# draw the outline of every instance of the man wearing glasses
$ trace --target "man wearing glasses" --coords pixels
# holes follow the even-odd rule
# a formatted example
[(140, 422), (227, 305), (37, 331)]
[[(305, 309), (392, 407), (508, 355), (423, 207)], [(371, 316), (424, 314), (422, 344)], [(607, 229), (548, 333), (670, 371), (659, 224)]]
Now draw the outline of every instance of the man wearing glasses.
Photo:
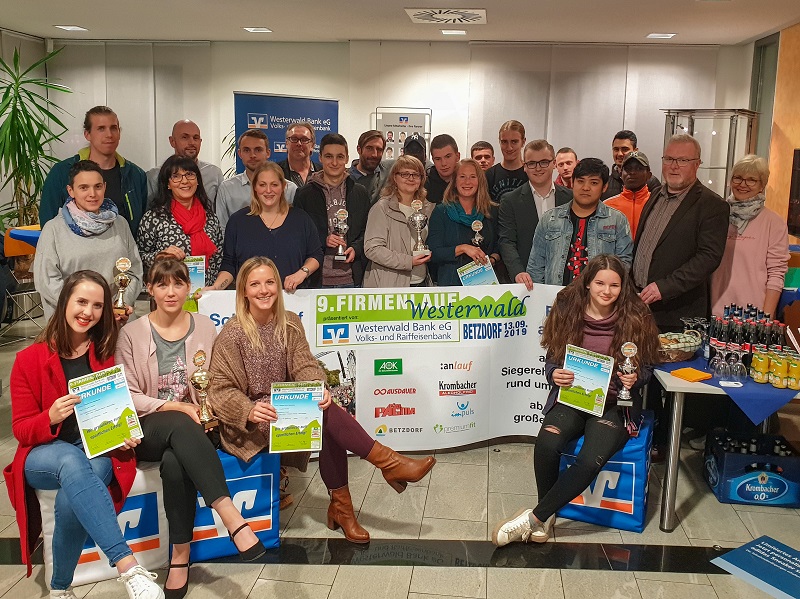
[(277, 164), (283, 169), (286, 180), (294, 182), (299, 187), (305, 185), (312, 173), (322, 170), (321, 164), (311, 161), (311, 155), (314, 151), (315, 139), (315, 131), (313, 125), (308, 122), (294, 122), (286, 129), (286, 136), (287, 158)]
[(555, 155), (553, 146), (545, 140), (534, 140), (525, 146), (523, 154), (523, 167), (528, 179), (528, 185), (524, 184), (503, 195), (500, 204), (498, 220), (500, 254), (512, 280), (532, 288), (532, 280), (526, 270), (533, 243), (533, 237), (540, 218), (546, 211), (569, 202), (573, 197), (572, 191), (553, 182), (553, 173), (555, 166)]
[[(191, 120), (180, 120), (173, 125), (172, 133), (168, 140), (174, 151), (174, 155), (189, 158), (197, 164), (200, 171), (204, 190), (210, 201), (212, 209), (215, 208), (218, 189), (223, 180), (222, 170), (216, 165), (199, 160), (199, 155), (202, 143), (202, 139), (199, 126)], [(148, 192), (148, 206), (157, 194), (157, 183), (160, 167), (157, 166), (147, 172)]]

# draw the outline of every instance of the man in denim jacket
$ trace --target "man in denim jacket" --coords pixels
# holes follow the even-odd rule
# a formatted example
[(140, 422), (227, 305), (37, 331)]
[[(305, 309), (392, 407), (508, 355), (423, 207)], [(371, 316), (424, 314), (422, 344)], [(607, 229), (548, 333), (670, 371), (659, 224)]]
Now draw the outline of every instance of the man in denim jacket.
[(599, 158), (583, 158), (573, 170), (573, 201), (550, 210), (543, 215), (535, 230), (532, 249), (526, 270), (533, 282), (555, 285), (566, 285), (579, 275), (582, 269), (589, 260), (600, 254), (615, 254), (629, 267), (632, 261), (633, 244), (629, 224), (624, 214), (599, 201), (609, 181), (609, 169)]

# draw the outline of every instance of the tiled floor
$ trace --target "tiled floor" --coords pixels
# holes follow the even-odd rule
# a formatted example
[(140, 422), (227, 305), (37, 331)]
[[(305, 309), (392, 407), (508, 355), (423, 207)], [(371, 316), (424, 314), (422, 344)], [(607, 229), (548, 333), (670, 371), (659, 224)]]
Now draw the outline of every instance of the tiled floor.
[[(224, 598), (341, 599), (371, 598), (416, 599), (539, 597), (572, 599), (590, 597), (755, 599), (768, 596), (728, 574), (682, 574), (671, 572), (615, 572), (577, 565), (567, 568), (401, 566), (387, 557), (383, 566), (207, 563), (194, 565), (191, 574), (190, 599)], [(371, 465), (358, 459), (350, 458), (350, 489), (360, 520), (375, 539), (443, 539), (487, 542), (496, 519), (537, 503), (532, 467), (533, 446), (526, 444), (483, 445), (466, 451), (437, 453), (438, 462), (430, 475), (398, 496)], [(663, 468), (655, 465), (651, 474), (647, 526), (640, 535), (561, 519), (556, 525), (553, 543), (735, 547), (764, 533), (795, 547), (800, 537), (800, 514), (797, 510), (721, 504), (711, 495), (700, 476), (701, 455), (684, 449), (679, 479), (677, 511), (681, 523), (672, 534), (659, 531), (658, 518)], [(324, 524), (328, 498), (314, 462), (306, 474), (291, 473), (290, 488), (296, 502), (280, 514), (283, 538), (341, 538), (340, 532), (330, 532)], [(0, 597), (19, 599), (47, 596), (42, 566), (37, 566), (28, 580), (21, 565), (0, 565)], [(10, 463), (16, 444), (10, 433), (8, 377), (14, 357), (23, 344), (0, 348), (0, 377), (4, 386), (0, 404), (0, 466)], [(98, 599), (125, 596), (118, 582), (108, 581), (75, 589), (79, 597)], [(0, 537), (15, 538), (19, 535), (7, 494), (4, 487), (0, 491)], [(528, 551), (545, 551), (544, 547), (531, 546)]]

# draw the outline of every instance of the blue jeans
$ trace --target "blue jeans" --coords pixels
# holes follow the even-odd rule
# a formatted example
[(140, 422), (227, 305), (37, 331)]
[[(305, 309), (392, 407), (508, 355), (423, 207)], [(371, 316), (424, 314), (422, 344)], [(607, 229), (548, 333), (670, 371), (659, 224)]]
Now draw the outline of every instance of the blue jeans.
[(27, 457), (25, 464), (25, 480), (32, 488), (42, 490), (57, 490), (54, 508), (55, 522), (52, 541), (53, 572), (50, 587), (55, 590), (64, 590), (70, 586), (88, 533), (109, 559), (111, 565), (132, 554), (119, 528), (113, 503), (107, 488), (113, 475), (111, 458), (99, 457), (89, 460), (84, 452), (81, 440), (73, 444), (58, 440), (34, 447)]

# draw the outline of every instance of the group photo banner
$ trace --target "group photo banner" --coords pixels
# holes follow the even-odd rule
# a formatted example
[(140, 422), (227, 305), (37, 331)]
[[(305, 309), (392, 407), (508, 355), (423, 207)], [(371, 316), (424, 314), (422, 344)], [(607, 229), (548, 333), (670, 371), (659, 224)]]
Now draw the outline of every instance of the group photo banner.
[[(261, 129), (267, 136), (270, 142), (271, 160), (278, 163), (286, 158), (286, 127), (293, 122), (308, 121), (314, 126), (316, 133), (314, 152), (318, 153), (319, 142), (325, 134), (338, 131), (338, 100), (300, 97), (249, 92), (234, 92), (235, 134), (237, 138), (248, 129)], [(241, 174), (244, 170), (241, 159), (236, 155), (236, 171)]]
[[(311, 350), (326, 372), (331, 391), (338, 403), (349, 409), (370, 435), (399, 451), (451, 448), (510, 435), (537, 436), (549, 388), (545, 375), (545, 354), (540, 344), (542, 326), (560, 286), (536, 285), (531, 293), (522, 285), (486, 286), (379, 289), (303, 290), (284, 295), (286, 309), (300, 315)], [(235, 291), (214, 291), (205, 293), (199, 303), (199, 312), (210, 317), (219, 330), (235, 312)]]

